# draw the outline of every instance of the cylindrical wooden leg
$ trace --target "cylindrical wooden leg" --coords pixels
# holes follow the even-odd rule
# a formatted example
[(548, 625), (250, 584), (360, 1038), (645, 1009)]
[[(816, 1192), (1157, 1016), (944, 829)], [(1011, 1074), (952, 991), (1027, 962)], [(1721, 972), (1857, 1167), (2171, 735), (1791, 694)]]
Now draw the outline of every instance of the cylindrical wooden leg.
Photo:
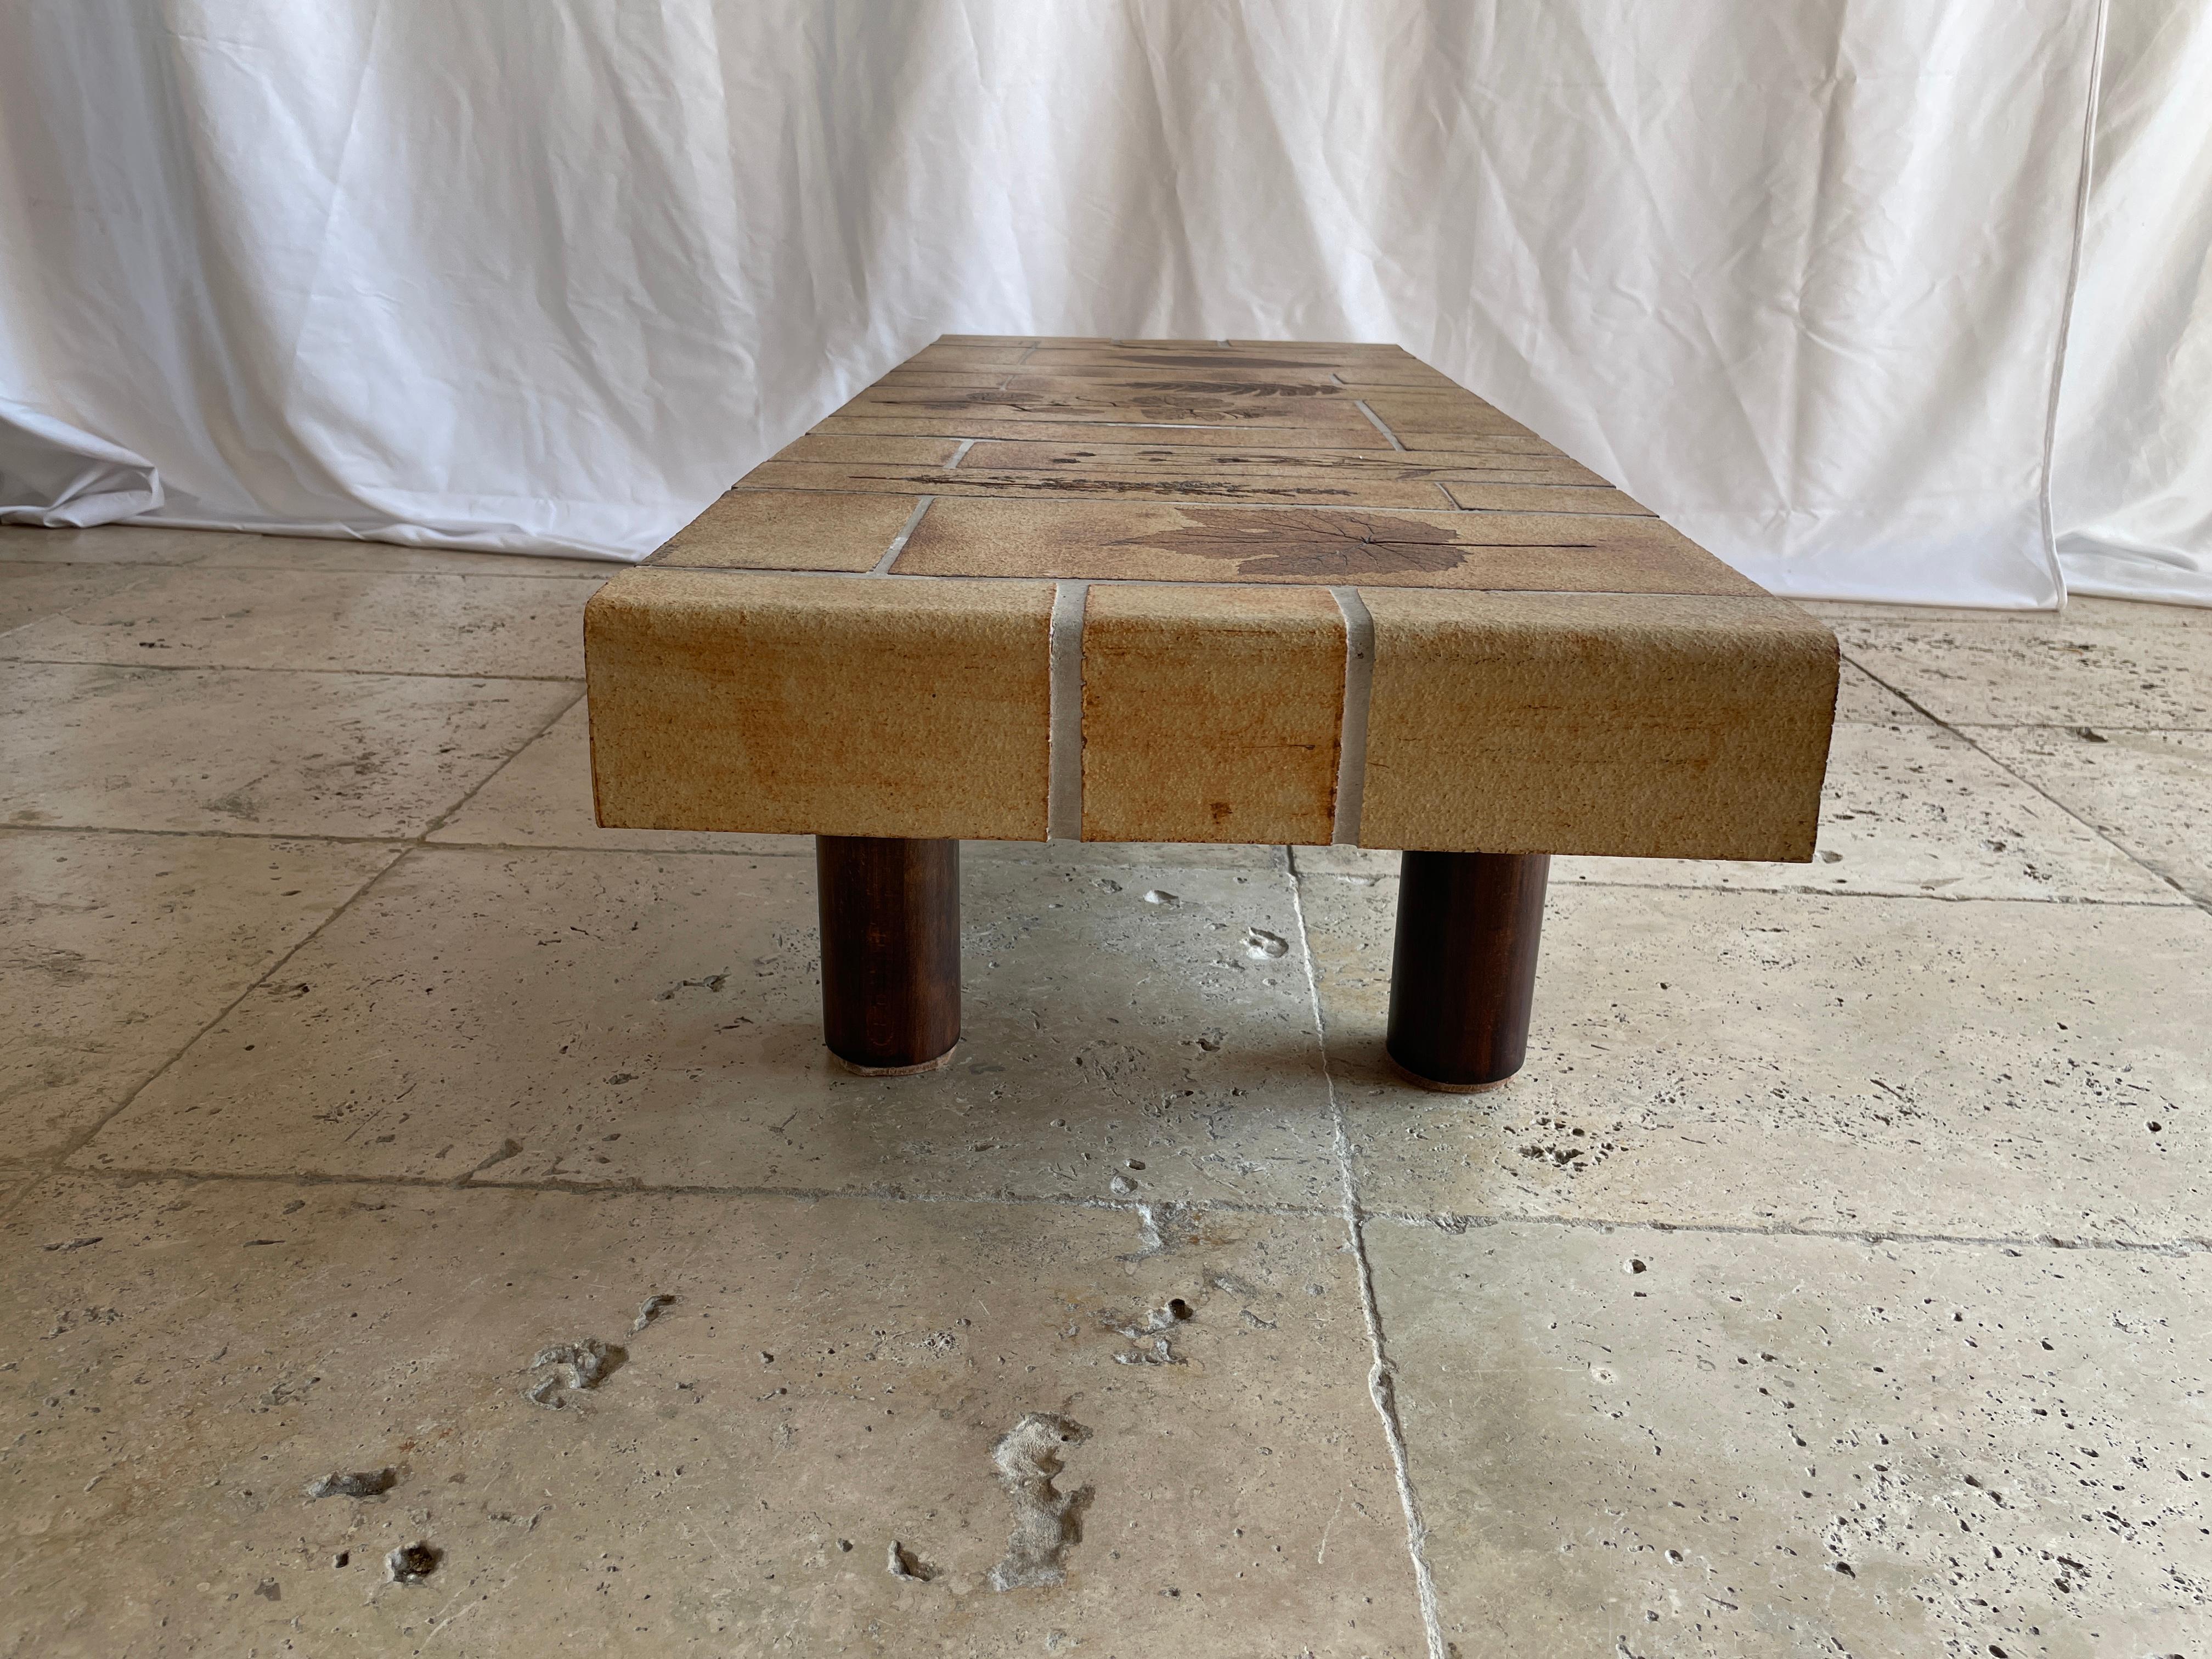
[(1387, 1039), (1388, 1055), (1412, 1082), (1443, 1091), (1468, 1092), (1501, 1083), (1521, 1068), (1528, 1029), (1549, 860), (1546, 854), (1491, 854), (1407, 851), (1402, 856)]
[(853, 1071), (871, 1075), (893, 1075), (934, 1070), (950, 1064), (961, 1030), (957, 841), (818, 836), (817, 839), (825, 1041), (834, 1058)]

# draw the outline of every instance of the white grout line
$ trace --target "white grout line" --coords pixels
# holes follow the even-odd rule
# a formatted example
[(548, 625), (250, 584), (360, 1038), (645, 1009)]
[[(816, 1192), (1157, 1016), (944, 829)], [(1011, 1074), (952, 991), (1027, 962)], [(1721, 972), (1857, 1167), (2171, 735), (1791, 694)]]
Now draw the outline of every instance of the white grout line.
[(972, 438), (961, 439), (957, 447), (950, 459), (944, 464), (943, 471), (956, 470), (979, 440)]
[(1080, 841), (1082, 817), (1082, 647), (1084, 617), (1089, 582), (1081, 580), (1056, 581), (1049, 630), (1048, 669), (1049, 673), (1048, 841)]
[(1376, 414), (1364, 399), (1356, 399), (1355, 405), (1369, 422), (1387, 439), (1394, 450), (1404, 452), (1408, 448), (1382, 420)]
[(1374, 656), (1374, 628), (1371, 616), (1355, 588), (1344, 586), (1329, 589), (1343, 616), (1346, 626), (1346, 659), (1332, 844), (1358, 846), (1359, 842)]
[(911, 514), (879, 560), (867, 575), (884, 575), (889, 574), (893, 564), (935, 499), (933, 495), (921, 495)]
[(1297, 874), (1289, 882), (1331, 1121), (1340, 1179), (1341, 1206), (1370, 1352), (1369, 1395), (1382, 1423), (1405, 1518), (1418, 1605), (1430, 1659), (1450, 1659), (1455, 1651), (1443, 1636), (1433, 1577), (1426, 1556), (1426, 1528), (1411, 1475), (1409, 1458), (1395, 1400), (1395, 1370), (1388, 1356), (1356, 1194), (1348, 1127), (1328, 1059), (1327, 1029)]

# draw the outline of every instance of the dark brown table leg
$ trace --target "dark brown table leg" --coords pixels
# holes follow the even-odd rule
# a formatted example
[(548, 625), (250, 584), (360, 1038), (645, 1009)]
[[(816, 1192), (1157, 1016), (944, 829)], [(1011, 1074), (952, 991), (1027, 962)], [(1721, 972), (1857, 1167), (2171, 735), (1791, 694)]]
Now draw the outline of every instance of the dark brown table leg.
[(825, 1039), (833, 1056), (851, 1070), (870, 1075), (893, 1075), (934, 1070), (949, 1065), (961, 1030), (958, 841), (819, 836), (817, 839)]
[(1549, 860), (1547, 854), (1490, 854), (1407, 851), (1402, 856), (1387, 1039), (1388, 1055), (1409, 1079), (1428, 1088), (1462, 1093), (1496, 1085), (1512, 1076), (1522, 1064), (1531, 1008)]

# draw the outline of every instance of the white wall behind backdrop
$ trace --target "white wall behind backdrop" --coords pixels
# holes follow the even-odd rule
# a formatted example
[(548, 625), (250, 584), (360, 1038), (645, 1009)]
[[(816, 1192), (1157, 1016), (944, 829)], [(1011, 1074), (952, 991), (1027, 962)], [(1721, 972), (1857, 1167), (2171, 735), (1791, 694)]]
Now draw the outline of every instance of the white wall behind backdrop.
[[(0, 501), (14, 518), (88, 522), (136, 513), (172, 521), (638, 557), (774, 448), (941, 331), (1396, 339), (1534, 427), (1767, 585), (1796, 594), (2046, 605), (2061, 594), (2045, 509), (2052, 401), (2077, 248), (2101, 0), (1554, 1), (1540, 8), (1457, 0), (949, 0), (750, 4), (698, 0), (9, 0), (0, 16)], [(2208, 502), (2169, 470), (2153, 486), (2195, 501), (2144, 529), (2119, 457), (2082, 457), (2104, 522), (2203, 543)], [(2099, 351), (2123, 356), (2143, 294), (2113, 291)], [(2129, 403), (2130, 372), (2082, 375), (2101, 408)], [(2106, 176), (2163, 177), (2120, 155)]]

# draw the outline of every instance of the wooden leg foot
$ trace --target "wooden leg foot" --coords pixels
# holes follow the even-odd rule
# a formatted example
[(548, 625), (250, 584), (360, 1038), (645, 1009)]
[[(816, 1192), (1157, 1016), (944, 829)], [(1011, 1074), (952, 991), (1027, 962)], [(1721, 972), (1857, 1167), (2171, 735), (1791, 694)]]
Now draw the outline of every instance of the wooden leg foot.
[(1420, 1086), (1450, 1092), (1473, 1092), (1503, 1083), (1522, 1066), (1530, 1017), (1549, 855), (1406, 852), (1402, 858), (1387, 1039), (1387, 1052), (1395, 1066)]
[(825, 1040), (833, 1057), (848, 1069), (866, 1075), (898, 1075), (936, 1070), (950, 1064), (961, 1030), (957, 841), (822, 836), (817, 838)]

